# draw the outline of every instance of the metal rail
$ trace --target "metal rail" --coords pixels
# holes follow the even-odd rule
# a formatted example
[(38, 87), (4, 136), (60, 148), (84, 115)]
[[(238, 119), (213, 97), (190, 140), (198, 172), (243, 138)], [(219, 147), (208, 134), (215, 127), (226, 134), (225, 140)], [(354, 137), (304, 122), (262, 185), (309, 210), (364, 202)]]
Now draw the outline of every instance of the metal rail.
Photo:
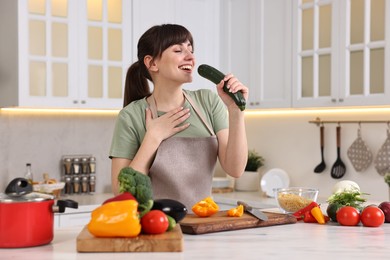
[(387, 124), (390, 129), (390, 119), (388, 120), (322, 120), (318, 117), (314, 120), (309, 121), (309, 123), (313, 123), (317, 125), (318, 126), (325, 124), (345, 124), (349, 123), (360, 124), (358, 125), (365, 123), (374, 123), (378, 124), (383, 123)]

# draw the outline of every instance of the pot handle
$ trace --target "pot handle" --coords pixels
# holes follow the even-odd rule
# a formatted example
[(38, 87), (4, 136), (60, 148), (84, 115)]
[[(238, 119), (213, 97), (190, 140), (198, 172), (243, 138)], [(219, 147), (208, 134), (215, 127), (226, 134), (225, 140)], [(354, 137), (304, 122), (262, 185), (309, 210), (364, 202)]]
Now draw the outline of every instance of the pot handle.
[(71, 200), (67, 199), (69, 200), (58, 200), (56, 205), (53, 205), (53, 212), (58, 213), (64, 213), (66, 207), (70, 208), (74, 208), (77, 209), (78, 207), (78, 202)]

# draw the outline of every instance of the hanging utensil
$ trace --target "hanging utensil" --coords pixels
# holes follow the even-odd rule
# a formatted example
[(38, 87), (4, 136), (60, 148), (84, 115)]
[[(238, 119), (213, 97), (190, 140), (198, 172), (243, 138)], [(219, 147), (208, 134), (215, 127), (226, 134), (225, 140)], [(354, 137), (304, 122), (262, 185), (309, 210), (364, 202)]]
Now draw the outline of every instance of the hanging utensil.
[(346, 169), (345, 165), (341, 159), (340, 152), (340, 137), (341, 127), (339, 126), (336, 127), (337, 154), (337, 158), (331, 169), (331, 174), (332, 178), (339, 179), (343, 177), (346, 171)]
[(320, 173), (324, 171), (326, 167), (326, 165), (324, 159), (324, 128), (323, 124), (320, 128), (320, 143), (321, 157), (322, 161), (315, 167), (314, 172), (316, 173)]
[(366, 170), (371, 163), (372, 161), (372, 157), (373, 157), (372, 153), (365, 143), (361, 137), (361, 127), (359, 123), (359, 127), (357, 133), (357, 138), (352, 144), (349, 148), (347, 152), (348, 157), (356, 171), (359, 172)]
[(381, 147), (377, 154), (374, 162), (375, 166), (375, 168), (379, 174), (383, 176), (388, 172), (390, 171), (390, 128), (388, 123), (387, 136), (387, 138), (384, 143)]

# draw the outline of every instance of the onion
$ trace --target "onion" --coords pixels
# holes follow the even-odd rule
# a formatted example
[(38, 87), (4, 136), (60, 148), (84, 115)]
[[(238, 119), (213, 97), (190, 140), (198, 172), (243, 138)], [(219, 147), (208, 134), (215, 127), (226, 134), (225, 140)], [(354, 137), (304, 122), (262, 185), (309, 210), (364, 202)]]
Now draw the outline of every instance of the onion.
[(382, 210), (385, 216), (385, 221), (386, 223), (390, 223), (390, 202), (382, 202), (378, 207)]
[(336, 183), (333, 188), (333, 194), (338, 193), (344, 192), (347, 191), (356, 191), (360, 192), (360, 188), (358, 184), (355, 182), (348, 180), (344, 180)]

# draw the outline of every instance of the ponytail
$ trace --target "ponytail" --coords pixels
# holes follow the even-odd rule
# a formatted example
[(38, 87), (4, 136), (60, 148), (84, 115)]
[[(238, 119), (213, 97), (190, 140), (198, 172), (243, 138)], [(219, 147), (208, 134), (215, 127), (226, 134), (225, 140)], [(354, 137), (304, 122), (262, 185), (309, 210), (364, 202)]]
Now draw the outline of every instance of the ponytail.
[(125, 107), (126, 106), (133, 101), (141, 99), (151, 94), (150, 89), (147, 78), (142, 72), (142, 69), (139, 62), (138, 61), (134, 63), (129, 67), (129, 68), (126, 75), (124, 95), (124, 101), (123, 106)]

